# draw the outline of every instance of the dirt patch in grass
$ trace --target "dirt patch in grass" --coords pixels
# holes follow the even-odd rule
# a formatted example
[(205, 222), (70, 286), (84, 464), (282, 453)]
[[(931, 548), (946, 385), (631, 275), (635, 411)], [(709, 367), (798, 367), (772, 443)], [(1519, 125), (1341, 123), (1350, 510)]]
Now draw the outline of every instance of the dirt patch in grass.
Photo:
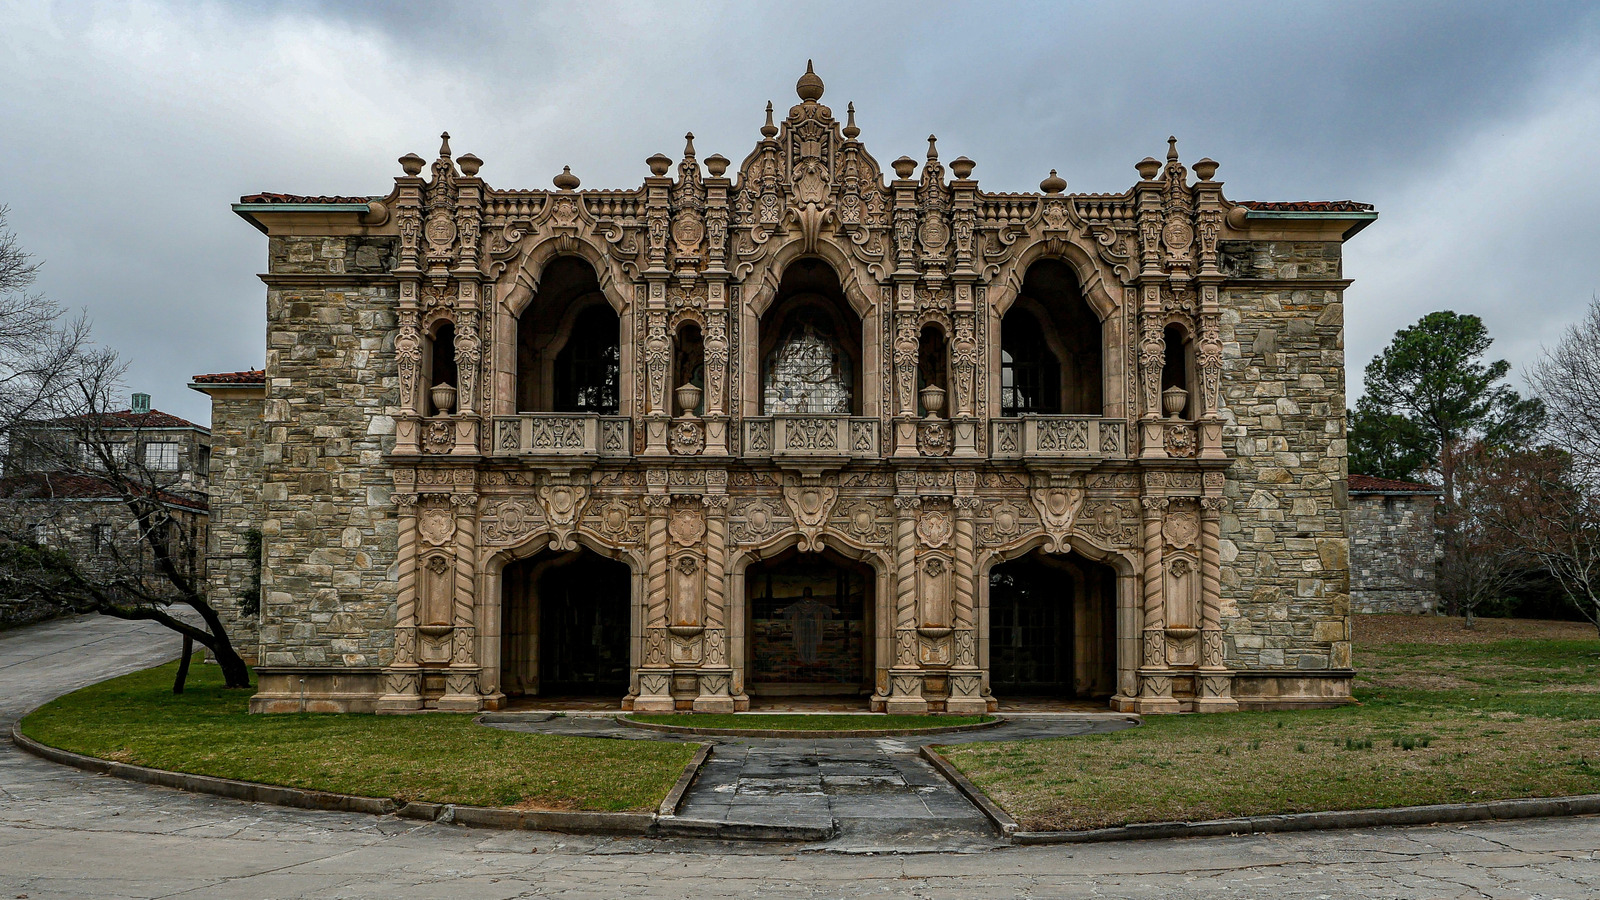
[[(1600, 792), (1600, 643), (1591, 630), (1574, 640), (1570, 623), (1508, 623), (1497, 640), (1369, 642), (1358, 665), (1357, 706), (1311, 711), (1146, 717), (1144, 726), (1117, 733), (1040, 741), (990, 742), (954, 746), (943, 751), (976, 783), (1029, 829), (1072, 830), (1141, 822), (1202, 819), (1317, 810), (1356, 809)], [(1557, 634), (1561, 638), (1535, 639), (1529, 633)]]
[(1586, 622), (1514, 619), (1476, 619), (1474, 629), (1466, 629), (1462, 617), (1357, 614), (1352, 617), (1352, 638), (1357, 650), (1372, 646), (1398, 644), (1480, 644), (1512, 639), (1545, 640), (1594, 640), (1600, 636), (1595, 627)]
[(184, 772), (357, 795), (471, 805), (568, 810), (652, 810), (660, 803), (696, 750), (692, 744), (614, 740), (520, 733), (478, 726), (466, 715), (387, 716), (322, 714), (251, 715), (245, 711), (250, 691), (223, 691), (217, 667), (198, 664), (191, 668), (189, 689), (180, 697), (170, 694), (174, 663), (104, 682), (59, 698), (23, 720), (23, 732), (42, 743), (97, 757)]

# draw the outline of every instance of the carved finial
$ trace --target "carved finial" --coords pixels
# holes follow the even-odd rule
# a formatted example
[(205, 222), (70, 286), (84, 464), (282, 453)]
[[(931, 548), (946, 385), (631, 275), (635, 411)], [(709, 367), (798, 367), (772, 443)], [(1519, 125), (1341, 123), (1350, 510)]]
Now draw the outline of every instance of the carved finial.
[(860, 131), (855, 122), (855, 109), (852, 101), (847, 106), (847, 123), (841, 132), (847, 140), (853, 140), (859, 135)]
[(1208, 158), (1203, 158), (1197, 162), (1193, 166), (1194, 171), (1199, 178), (1204, 181), (1209, 181), (1213, 179), (1219, 164), (1215, 161)]
[(415, 177), (419, 175), (426, 163), (421, 157), (413, 153), (409, 153), (398, 159), (406, 175), (410, 177)]
[(960, 156), (949, 165), (951, 169), (957, 179), (969, 179), (976, 164), (976, 162), (964, 156)]
[(891, 163), (897, 177), (902, 180), (909, 179), (915, 170), (917, 164), (914, 160), (907, 156), (902, 156)]
[(769, 139), (775, 136), (779, 130), (774, 123), (773, 114), (773, 104), (769, 100), (766, 106), (766, 120), (761, 129), (762, 136)]
[(1147, 157), (1136, 164), (1136, 168), (1143, 180), (1153, 180), (1159, 172), (1161, 167), (1161, 163), (1153, 157)]
[(451, 150), (449, 144), (449, 135), (447, 131), (441, 134), (441, 147), (439, 152), (440, 158), (451, 158)]
[(648, 166), (649, 166), (653, 176), (660, 177), (665, 176), (670, 169), (671, 165), (671, 160), (663, 154), (658, 153), (653, 155), (646, 160)]
[(684, 156), (690, 159), (695, 158), (695, 150), (693, 144), (694, 135), (690, 132), (686, 134), (686, 146), (684, 152)]
[(571, 173), (569, 166), (564, 166), (562, 173), (554, 177), (553, 182), (554, 186), (561, 190), (566, 191), (575, 190), (580, 184), (579, 178)]
[(463, 175), (470, 177), (476, 177), (482, 166), (482, 161), (473, 154), (469, 153), (464, 155), (457, 160)]
[(714, 154), (705, 161), (708, 170), (712, 177), (719, 178), (723, 176), (731, 162), (720, 154)]
[(1176, 140), (1175, 136), (1168, 136), (1169, 147), (1167, 155), (1168, 162), (1176, 162), (1179, 158), (1176, 146)]
[(1057, 194), (1063, 192), (1067, 186), (1067, 182), (1058, 176), (1057, 170), (1051, 169), (1048, 177), (1040, 182), (1040, 187), (1046, 194)]
[(822, 97), (824, 90), (823, 81), (814, 73), (812, 61), (808, 59), (806, 73), (799, 78), (796, 87), (797, 93), (802, 101), (817, 101)]
[(931, 160), (937, 160), (938, 154), (935, 135), (930, 134), (929, 139), (928, 137), (929, 146), (927, 154), (927, 158)]

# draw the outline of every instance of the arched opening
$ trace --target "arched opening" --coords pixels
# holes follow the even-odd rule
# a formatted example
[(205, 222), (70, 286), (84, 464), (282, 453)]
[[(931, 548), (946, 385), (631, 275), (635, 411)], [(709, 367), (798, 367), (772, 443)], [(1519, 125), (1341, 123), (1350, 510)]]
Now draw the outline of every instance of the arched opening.
[(1104, 413), (1102, 325), (1084, 296), (1073, 270), (1060, 260), (1046, 259), (1033, 263), (1026, 273), (1021, 291), (1001, 322), (1002, 415), (1013, 416), (1029, 413), (1099, 416)]
[(501, 685), (507, 696), (619, 698), (628, 692), (630, 671), (629, 643), (630, 571), (627, 565), (582, 548), (566, 552), (546, 551), (506, 565), (501, 574), (502, 609)]
[(924, 393), (930, 387), (937, 388), (938, 413), (948, 412), (948, 358), (944, 332), (938, 326), (930, 324), (923, 328), (919, 337), (918, 384), (918, 414), (925, 416), (929, 414)]
[(617, 414), (620, 404), (620, 320), (601, 292), (595, 272), (588, 262), (578, 257), (564, 256), (553, 259), (543, 272), (538, 290), (517, 320), (516, 411)]
[(671, 383), (675, 390), (686, 385), (692, 385), (699, 389), (694, 408), (684, 409), (675, 397), (673, 402), (678, 415), (700, 415), (704, 413), (705, 402), (704, 389), (704, 344), (701, 328), (693, 322), (686, 322), (679, 328), (675, 342)]
[(802, 553), (793, 548), (783, 554), (751, 564), (745, 571), (748, 646), (747, 689), (756, 696), (853, 696), (870, 694), (874, 684), (872, 611), (875, 607), (875, 573), (869, 564), (853, 561), (827, 548), (819, 553)]
[(760, 321), (761, 414), (859, 415), (861, 411), (862, 356), (860, 321), (846, 299), (836, 273), (826, 262), (815, 258), (798, 259), (785, 270), (777, 294)]
[[(434, 414), (447, 414), (453, 411), (455, 391), (437, 392), (432, 389), (442, 386), (456, 387), (458, 375), (455, 353), (455, 332), (453, 323), (441, 320), (429, 341), (429, 351), (426, 357), (428, 363), (423, 382), (428, 386), (427, 408)], [(440, 400), (450, 401), (441, 406)]]
[[(1190, 376), (1194, 360), (1193, 346), (1186, 329), (1175, 323), (1167, 326), (1164, 331), (1165, 349), (1162, 373), (1163, 415), (1192, 420), (1195, 403)], [(1168, 405), (1167, 392), (1174, 387), (1184, 391), (1182, 406), (1175, 411)], [(1171, 401), (1172, 405), (1177, 405), (1176, 394)]]
[(1116, 574), (1110, 567), (1075, 555), (1059, 556), (1036, 551), (1015, 560), (997, 565), (990, 571), (988, 589), (989, 674), (991, 691), (997, 699), (1017, 698), (1077, 700), (1110, 698), (1116, 687)]

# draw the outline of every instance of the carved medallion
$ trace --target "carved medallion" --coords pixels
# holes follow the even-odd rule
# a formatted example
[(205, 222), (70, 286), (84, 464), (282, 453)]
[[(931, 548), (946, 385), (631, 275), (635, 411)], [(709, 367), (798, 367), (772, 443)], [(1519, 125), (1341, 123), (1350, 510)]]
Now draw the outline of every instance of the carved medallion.
[(706, 526), (703, 513), (700, 509), (692, 507), (680, 507), (673, 512), (667, 529), (675, 542), (682, 546), (691, 546), (699, 542), (706, 530)]
[(815, 552), (821, 549), (818, 537), (837, 498), (838, 488), (833, 486), (804, 485), (783, 487), (784, 498), (802, 535), (801, 551)]
[(419, 514), (418, 529), (424, 541), (434, 545), (442, 545), (451, 540), (454, 535), (456, 526), (454, 514), (448, 509), (439, 507), (428, 507)]
[(1047, 534), (1046, 552), (1066, 552), (1069, 548), (1068, 541), (1072, 533), (1078, 513), (1083, 505), (1084, 491), (1079, 487), (1053, 487), (1049, 488), (1035, 488), (1031, 495)]
[(952, 525), (949, 513), (942, 510), (925, 510), (920, 517), (916, 529), (919, 537), (926, 546), (933, 547), (941, 547), (947, 542), (951, 534)]

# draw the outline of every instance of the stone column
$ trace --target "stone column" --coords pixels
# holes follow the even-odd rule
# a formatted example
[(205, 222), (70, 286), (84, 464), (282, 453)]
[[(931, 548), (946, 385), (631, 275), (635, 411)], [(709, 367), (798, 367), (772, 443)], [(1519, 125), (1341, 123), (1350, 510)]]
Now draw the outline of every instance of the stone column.
[(476, 519), (477, 493), (461, 493), (450, 496), (456, 522), (454, 556), (455, 562), (452, 610), (451, 655), (446, 677), (446, 693), (438, 700), (438, 709), (445, 710), (476, 711), (482, 706), (478, 688), (478, 666), (475, 625)]
[(1181, 709), (1172, 695), (1172, 679), (1166, 660), (1163, 538), (1162, 529), (1165, 511), (1170, 502), (1165, 497), (1147, 497), (1142, 500), (1144, 511), (1143, 598), (1143, 657), (1140, 672), (1140, 695), (1138, 703), (1140, 712), (1177, 712)]
[(396, 623), (392, 663), (385, 669), (385, 694), (376, 702), (376, 710), (382, 712), (397, 712), (421, 709), (420, 674), (416, 659), (416, 595), (417, 495), (413, 493), (397, 493), (391, 496), (398, 510), (398, 583)]
[(916, 579), (916, 516), (921, 504), (919, 497), (902, 495), (895, 498), (897, 514), (895, 552), (896, 593), (894, 611), (894, 658), (890, 673), (890, 691), (884, 710), (891, 714), (913, 714), (927, 712), (927, 701), (923, 698), (921, 671), (917, 656), (918, 638), (916, 628), (917, 604)]
[(1195, 711), (1200, 712), (1226, 711), (1237, 709), (1237, 702), (1231, 697), (1232, 675), (1226, 665), (1221, 619), (1220, 574), (1220, 513), (1228, 503), (1223, 497), (1206, 497), (1201, 499), (1201, 570), (1202, 590), (1200, 668), (1196, 690)]
[(641, 623), (644, 635), (643, 655), (639, 675), (639, 690), (632, 707), (637, 711), (669, 712), (675, 710), (671, 692), (672, 673), (667, 637), (669, 538), (668, 530), (671, 496), (663, 492), (647, 494), (644, 499), (646, 507), (646, 566)]
[(726, 624), (731, 606), (726, 590), (727, 540), (727, 517), (728, 497), (722, 493), (708, 493), (702, 497), (706, 522), (705, 627), (702, 637), (702, 661), (699, 679), (699, 694), (694, 701), (694, 711), (724, 713), (733, 712), (735, 707), (731, 694), (732, 671), (728, 664), (728, 637)]
[(982, 692), (982, 671), (978, 664), (975, 598), (977, 590), (975, 565), (976, 561), (974, 519), (982, 502), (975, 496), (957, 496), (954, 502), (954, 581), (955, 601), (952, 612), (954, 651), (949, 677), (950, 693), (946, 708), (951, 714), (971, 714), (987, 712), (989, 702)]

